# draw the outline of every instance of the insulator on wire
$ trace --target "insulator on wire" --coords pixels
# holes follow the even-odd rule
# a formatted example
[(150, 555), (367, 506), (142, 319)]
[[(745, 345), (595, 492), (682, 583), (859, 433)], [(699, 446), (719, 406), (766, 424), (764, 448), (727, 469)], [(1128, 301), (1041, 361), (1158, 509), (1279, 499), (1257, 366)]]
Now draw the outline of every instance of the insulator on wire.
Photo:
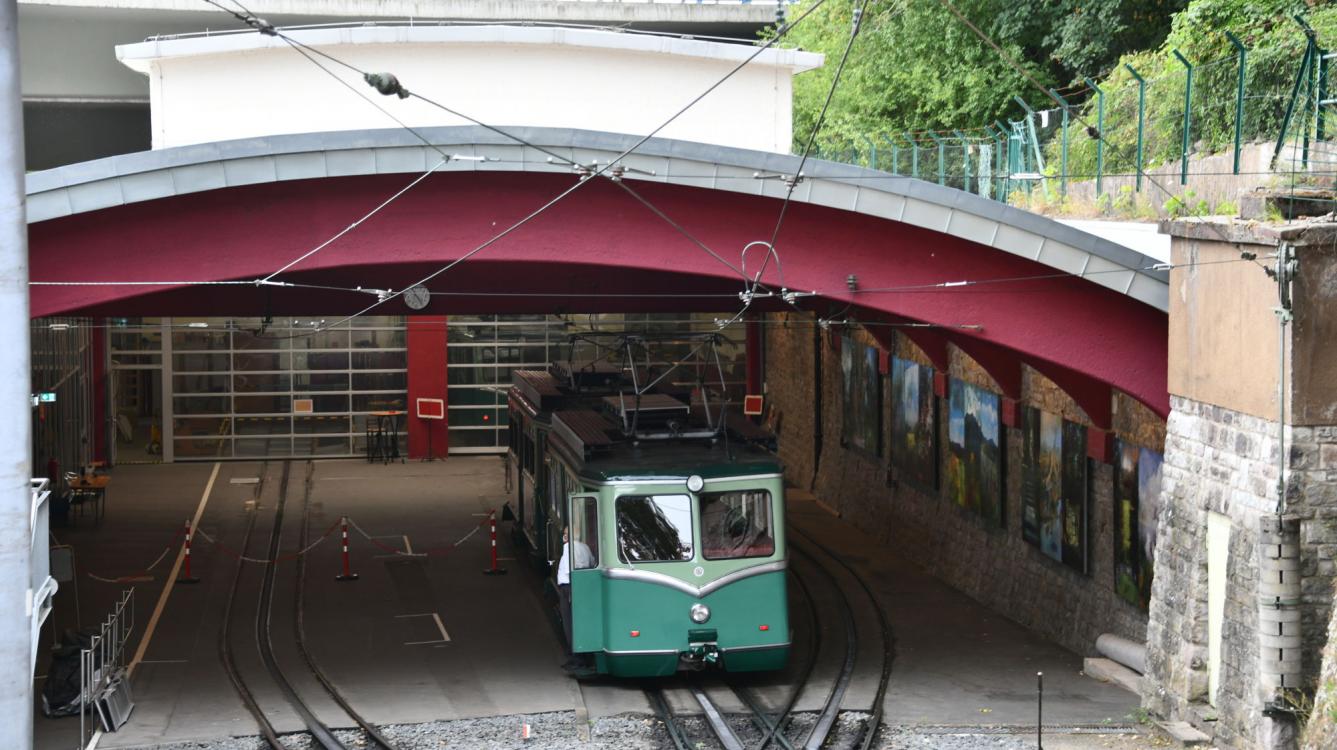
[(393, 74), (387, 73), (367, 73), (363, 75), (365, 81), (383, 95), (395, 95), (402, 99), (408, 98), (410, 94), (408, 90), (404, 88)]

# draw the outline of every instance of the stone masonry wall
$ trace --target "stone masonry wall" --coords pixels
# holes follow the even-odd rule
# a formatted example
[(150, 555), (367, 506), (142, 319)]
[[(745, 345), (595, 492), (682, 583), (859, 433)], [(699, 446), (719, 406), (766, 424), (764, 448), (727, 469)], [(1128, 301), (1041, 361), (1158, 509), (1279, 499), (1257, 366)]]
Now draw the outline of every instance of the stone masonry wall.
[(1328, 629), (1328, 642), (1323, 655), (1323, 659), (1313, 711), (1309, 718), (1303, 741), (1303, 748), (1318, 750), (1337, 747), (1337, 610), (1333, 610)]
[[(1213, 733), (1219, 746), (1236, 748), (1283, 747), (1262, 710), (1271, 696), (1263, 694), (1259, 681), (1258, 533), (1260, 517), (1276, 513), (1277, 452), (1276, 423), (1208, 404), (1174, 396), (1167, 432), (1162, 481), (1163, 502), (1148, 628), (1148, 678), (1144, 683), (1144, 705), (1156, 715), (1188, 720)], [(1337, 489), (1337, 430), (1330, 427), (1288, 429), (1288, 514), (1300, 518), (1301, 591), (1302, 685), (1315, 686), (1331, 608), (1337, 538)], [(1208, 694), (1207, 516), (1211, 512), (1229, 517), (1231, 526), (1219, 685), (1214, 708)]]
[[(1093, 655), (1096, 636), (1108, 631), (1140, 642), (1145, 636), (1146, 614), (1115, 595), (1113, 565), (1113, 466), (1090, 461), (1090, 574), (1083, 574), (1049, 559), (1021, 538), (1021, 429), (1004, 428), (1005, 525), (1000, 529), (953, 503), (944, 490), (928, 494), (906, 484), (893, 486), (888, 478), (889, 461), (885, 446), (877, 454), (841, 445), (842, 426), (840, 356), (830, 343), (832, 335), (847, 335), (864, 344), (877, 345), (862, 329), (820, 334), (814, 342), (810, 317), (806, 326), (766, 325), (767, 394), (773, 407), (783, 411), (780, 450), (791, 482), (812, 487), (815, 494), (845, 517), (859, 519), (860, 526), (943, 581), (1011, 619), (1080, 654)], [(1028, 369), (1023, 380), (1023, 401), (1079, 422), (1090, 424), (1082, 410), (1048, 380)], [(815, 467), (811, 459), (815, 425), (795, 413), (811, 413), (815, 397), (813, 374), (816, 347), (822, 358), (822, 423), (820, 460)], [(1148, 410), (1126, 407), (1121, 412), (1130, 432), (1126, 440), (1156, 439), (1163, 434), (1159, 419)], [(951, 375), (999, 393), (999, 388), (979, 366), (953, 348)], [(939, 464), (947, 449), (948, 409), (946, 399), (938, 399)], [(896, 356), (927, 363), (927, 357), (904, 338), (898, 338)], [(891, 378), (883, 377), (883, 436), (888, 436), (886, 417)], [(1160, 451), (1161, 445), (1145, 442), (1148, 447)]]

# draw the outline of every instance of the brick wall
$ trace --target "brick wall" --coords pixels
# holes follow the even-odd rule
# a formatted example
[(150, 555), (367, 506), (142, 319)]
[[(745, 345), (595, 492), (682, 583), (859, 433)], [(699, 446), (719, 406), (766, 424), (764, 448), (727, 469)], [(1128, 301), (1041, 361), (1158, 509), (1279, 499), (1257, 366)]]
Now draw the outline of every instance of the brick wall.
[[(812, 489), (822, 501), (945, 582), (1013, 620), (1081, 654), (1093, 654), (1096, 636), (1108, 631), (1140, 642), (1146, 635), (1146, 614), (1115, 595), (1113, 565), (1113, 466), (1094, 462), (1089, 465), (1091, 571), (1086, 575), (1051, 560), (1021, 538), (1021, 431), (1004, 427), (1005, 528), (992, 527), (981, 518), (955, 505), (943, 491), (927, 493), (904, 484), (889, 486), (887, 449), (877, 454), (842, 446), (840, 356), (830, 345), (831, 333), (815, 336), (812, 317), (782, 314), (771, 319), (790, 323), (767, 325), (766, 377), (771, 406), (783, 413), (779, 447), (790, 481)], [(1045, 377), (1028, 369), (1024, 373), (1022, 401), (1084, 424), (1091, 424), (1079, 407)], [(1154, 414), (1127, 398), (1116, 406), (1122, 437), (1159, 451), (1165, 426)], [(991, 378), (969, 358), (952, 348), (951, 376), (996, 392), (1001, 391)], [(816, 436), (812, 405), (816, 400), (814, 373), (819, 348), (822, 359), (822, 420), (820, 461), (814, 467), (812, 443)], [(946, 399), (938, 399), (939, 462), (946, 451), (948, 422)], [(896, 356), (928, 364), (928, 358), (903, 337), (896, 337)], [(890, 379), (883, 377), (883, 435), (886, 440)], [(865, 344), (877, 344), (864, 330), (835, 332)]]

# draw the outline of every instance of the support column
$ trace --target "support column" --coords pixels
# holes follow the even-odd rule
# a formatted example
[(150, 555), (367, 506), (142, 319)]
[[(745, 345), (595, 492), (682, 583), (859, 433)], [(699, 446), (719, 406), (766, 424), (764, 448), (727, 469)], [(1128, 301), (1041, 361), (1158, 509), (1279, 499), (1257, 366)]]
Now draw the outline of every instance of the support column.
[(405, 408), (408, 437), (408, 458), (413, 459), (427, 458), (430, 438), (431, 453), (437, 457), (445, 457), (448, 449), (447, 420), (424, 420), (417, 417), (417, 398), (431, 398), (447, 400), (447, 316), (410, 316), (407, 320), (408, 400)]
[(746, 394), (762, 394), (763, 382), (762, 374), (763, 370), (762, 353), (763, 340), (764, 336), (760, 316), (750, 314), (746, 320), (745, 331), (746, 381)]
[(31, 748), (33, 730), (31, 600), (31, 468), (30, 343), (28, 293), (28, 266), (25, 207), (23, 132), (20, 91), (16, 0), (0, 0), (0, 343), (9, 353), (0, 360), (0, 619), (0, 718), (0, 748)]
[[(112, 426), (108, 418), (109, 411), (107, 377), (108, 379), (107, 355), (110, 333), (106, 326), (107, 318), (94, 318), (93, 322), (95, 326), (91, 333), (91, 354), (87, 359), (90, 369), (87, 379), (91, 418), (91, 423), (88, 428), (91, 441), (91, 460), (109, 461), (108, 436)], [(168, 384), (164, 382), (163, 387), (167, 388)]]

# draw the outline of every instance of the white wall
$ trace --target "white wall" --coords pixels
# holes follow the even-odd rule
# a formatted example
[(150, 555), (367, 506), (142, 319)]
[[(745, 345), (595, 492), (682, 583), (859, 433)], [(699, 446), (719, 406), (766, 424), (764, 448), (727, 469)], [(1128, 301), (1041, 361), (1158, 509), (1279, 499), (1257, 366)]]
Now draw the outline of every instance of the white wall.
[[(753, 46), (589, 30), (490, 26), (482, 27), (360, 27), (293, 32), (298, 39), (364, 70), (393, 72), (409, 89), (491, 125), (568, 127), (635, 134), (647, 134), (756, 50)], [(274, 134), (395, 127), (391, 119), (277, 39), (252, 33), (148, 42), (116, 48), (122, 63), (149, 75), (154, 149)], [(821, 64), (821, 55), (773, 49), (765, 52), (660, 134), (665, 137), (787, 153), (791, 143), (791, 76)], [(335, 73), (411, 126), (456, 125), (467, 122), (420, 101), (380, 96), (349, 70), (336, 67)]]

